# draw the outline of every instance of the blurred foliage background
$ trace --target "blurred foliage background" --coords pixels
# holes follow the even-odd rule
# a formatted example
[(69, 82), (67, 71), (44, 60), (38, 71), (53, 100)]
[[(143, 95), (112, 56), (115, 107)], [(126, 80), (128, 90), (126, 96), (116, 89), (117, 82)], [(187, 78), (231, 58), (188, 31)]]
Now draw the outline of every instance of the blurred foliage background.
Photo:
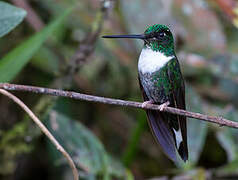
[[(176, 45), (176, 50), (186, 82), (186, 95), (187, 109), (193, 111), (216, 116), (222, 116), (234, 121), (238, 121), (238, 29), (238, 4), (236, 0), (83, 0), (10, 0), (0, 2), (0, 81), (70, 90), (90, 94), (129, 100), (142, 101), (137, 78), (137, 60), (143, 44), (140, 40), (105, 40), (99, 37), (103, 34), (117, 34), (142, 33), (149, 25), (157, 23), (168, 25), (174, 34)], [(15, 94), (21, 99), (33, 110), (70, 154), (78, 167), (81, 179), (174, 179), (238, 179), (238, 130), (219, 126), (192, 119), (188, 120), (189, 161), (185, 164), (179, 162), (175, 165), (163, 154), (154, 141), (147, 125), (145, 112), (141, 110), (104, 105), (28, 93), (16, 92)], [(64, 158), (32, 122), (23, 111), (7, 98), (0, 96), (0, 179), (26, 180), (31, 179), (72, 179), (72, 174)], [(89, 173), (85, 173), (80, 168), (81, 164), (89, 169)], [(9, 5), (19, 6), (21, 9)]]

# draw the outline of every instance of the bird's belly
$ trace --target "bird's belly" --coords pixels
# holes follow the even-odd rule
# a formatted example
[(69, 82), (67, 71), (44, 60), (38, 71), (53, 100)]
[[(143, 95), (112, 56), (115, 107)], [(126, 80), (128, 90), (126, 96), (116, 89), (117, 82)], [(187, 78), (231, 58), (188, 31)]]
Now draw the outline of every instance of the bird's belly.
[(157, 74), (153, 73), (147, 73), (143, 74), (139, 73), (140, 75), (140, 80), (143, 88), (146, 94), (149, 99), (154, 101), (155, 102), (160, 104), (165, 102), (168, 101), (167, 89), (166, 85), (167, 84), (163, 82), (166, 81), (166, 77), (160, 76), (154, 76)]

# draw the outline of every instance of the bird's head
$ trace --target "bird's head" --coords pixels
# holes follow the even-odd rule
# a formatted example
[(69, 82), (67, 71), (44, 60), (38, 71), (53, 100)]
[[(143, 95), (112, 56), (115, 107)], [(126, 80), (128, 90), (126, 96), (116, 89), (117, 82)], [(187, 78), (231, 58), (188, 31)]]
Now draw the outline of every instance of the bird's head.
[(174, 53), (174, 42), (172, 33), (166, 25), (159, 24), (155, 24), (147, 28), (143, 34), (133, 35), (113, 35), (103, 36), (103, 38), (127, 38), (140, 39), (144, 40), (144, 48), (149, 48), (153, 50), (154, 51), (158, 51), (168, 56)]

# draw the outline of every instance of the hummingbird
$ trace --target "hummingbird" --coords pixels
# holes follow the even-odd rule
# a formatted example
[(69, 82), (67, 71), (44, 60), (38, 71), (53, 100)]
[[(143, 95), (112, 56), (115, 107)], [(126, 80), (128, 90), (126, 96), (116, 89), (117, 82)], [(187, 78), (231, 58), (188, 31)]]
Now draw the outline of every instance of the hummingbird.
[(123, 35), (107, 35), (102, 38), (125, 38), (140, 39), (144, 41), (144, 45), (139, 57), (138, 66), (138, 78), (144, 101), (141, 107), (145, 107), (149, 104), (158, 104), (160, 111), (146, 109), (148, 123), (154, 137), (166, 155), (173, 161), (177, 161), (176, 150), (185, 163), (188, 159), (187, 134), (186, 117), (168, 113), (162, 110), (167, 106), (173, 107), (185, 110), (186, 109), (185, 100), (185, 86), (183, 77), (180, 68), (179, 62), (176, 56), (174, 48), (174, 41), (173, 36), (170, 30), (166, 25), (159, 24), (155, 24), (148, 27), (143, 34)]

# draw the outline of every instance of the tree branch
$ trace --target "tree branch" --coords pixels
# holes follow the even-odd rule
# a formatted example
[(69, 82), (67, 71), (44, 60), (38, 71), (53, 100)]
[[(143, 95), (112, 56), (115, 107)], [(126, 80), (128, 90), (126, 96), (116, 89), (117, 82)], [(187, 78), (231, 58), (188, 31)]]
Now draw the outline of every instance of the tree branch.
[[(65, 150), (54, 137), (44, 125), (36, 116), (21, 100), (12, 94), (3, 89), (0, 89), (0, 93), (6, 96), (11, 99), (23, 109), (31, 118), (37, 125), (42, 131), (50, 140), (55, 146), (57, 150), (59, 150), (67, 160), (69, 165), (71, 168), (73, 173), (74, 179), (74, 180), (78, 180), (79, 174), (78, 176), (78, 171), (72, 159), (68, 153)], [(84, 170), (86, 172), (88, 172), (88, 169), (82, 165), (80, 164), (79, 163), (80, 168)]]
[[(39, 87), (32, 86), (20, 85), (4, 83), (0, 83), (0, 88), (11, 91), (22, 91), (48, 95), (65, 97), (80, 100), (92, 102), (96, 102), (106, 104), (122, 106), (137, 108), (144, 109), (159, 110), (159, 105), (149, 104), (145, 107), (142, 107), (142, 103), (133, 101), (128, 101), (117, 99), (108, 98), (78, 93), (77, 92), (58, 90), (59, 89), (54, 89)], [(221, 126), (226, 126), (234, 128), (238, 128), (238, 123), (226, 119), (222, 117), (211, 116), (193, 112), (186, 111), (184, 110), (171, 107), (165, 107), (162, 111), (166, 112), (179, 115), (202, 120), (205, 121), (218, 124)]]

